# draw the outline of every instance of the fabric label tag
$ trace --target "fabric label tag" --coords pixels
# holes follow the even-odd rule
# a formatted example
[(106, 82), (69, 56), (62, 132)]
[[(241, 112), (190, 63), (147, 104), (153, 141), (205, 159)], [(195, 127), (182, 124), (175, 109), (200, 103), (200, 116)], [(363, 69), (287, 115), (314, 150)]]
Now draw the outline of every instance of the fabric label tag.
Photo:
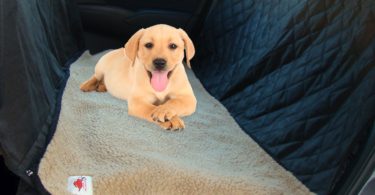
[(92, 177), (90, 176), (70, 176), (68, 179), (68, 192), (73, 195), (93, 195)]

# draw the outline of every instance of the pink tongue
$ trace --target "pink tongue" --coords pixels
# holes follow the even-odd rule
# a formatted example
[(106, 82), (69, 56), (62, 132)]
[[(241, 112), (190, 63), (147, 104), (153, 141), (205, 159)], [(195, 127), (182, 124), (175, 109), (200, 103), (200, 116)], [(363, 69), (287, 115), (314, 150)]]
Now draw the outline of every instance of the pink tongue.
[(151, 84), (155, 91), (161, 92), (162, 91), (165, 89), (168, 83), (168, 76), (167, 78), (168, 72), (166, 71), (153, 71), (152, 73)]

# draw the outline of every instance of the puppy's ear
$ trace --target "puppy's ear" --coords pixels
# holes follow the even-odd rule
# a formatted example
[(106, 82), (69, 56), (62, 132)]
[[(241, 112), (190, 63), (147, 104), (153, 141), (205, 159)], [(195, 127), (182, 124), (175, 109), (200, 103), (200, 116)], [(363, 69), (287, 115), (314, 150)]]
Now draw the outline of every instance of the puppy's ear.
[(132, 61), (132, 65), (133, 65), (137, 56), (137, 54), (139, 47), (139, 41), (143, 34), (144, 33), (144, 29), (143, 28), (139, 30), (133, 35), (132, 36), (125, 45), (124, 48), (125, 55)]
[(187, 66), (190, 68), (191, 68), (190, 61), (193, 57), (195, 54), (195, 48), (192, 41), (189, 37), (188, 35), (183, 29), (179, 28), (179, 33), (182, 38), (184, 42), (185, 47), (186, 57)]

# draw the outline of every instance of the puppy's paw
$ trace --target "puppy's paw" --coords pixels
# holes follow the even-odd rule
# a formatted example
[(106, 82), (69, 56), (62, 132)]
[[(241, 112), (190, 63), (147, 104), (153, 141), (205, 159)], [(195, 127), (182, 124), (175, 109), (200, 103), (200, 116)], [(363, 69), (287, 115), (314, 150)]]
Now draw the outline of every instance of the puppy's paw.
[(95, 83), (90, 80), (83, 82), (80, 86), (80, 90), (84, 92), (88, 92), (93, 91), (97, 88), (96, 83)]
[(165, 122), (160, 122), (159, 125), (164, 129), (174, 131), (181, 130), (185, 128), (184, 121), (179, 117), (175, 115), (174, 117), (173, 117), (169, 120)]
[(156, 122), (165, 122), (171, 120), (175, 115), (176, 117), (176, 112), (172, 109), (167, 106), (163, 105), (160, 105), (153, 110), (151, 115), (152, 119)]
[(95, 88), (93, 88), (84, 84), (81, 84), (80, 86), (80, 90), (84, 92), (87, 92), (95, 90)]
[(97, 92), (106, 92), (107, 90), (105, 85), (103, 84), (105, 83), (99, 83), (99, 84), (96, 89)]

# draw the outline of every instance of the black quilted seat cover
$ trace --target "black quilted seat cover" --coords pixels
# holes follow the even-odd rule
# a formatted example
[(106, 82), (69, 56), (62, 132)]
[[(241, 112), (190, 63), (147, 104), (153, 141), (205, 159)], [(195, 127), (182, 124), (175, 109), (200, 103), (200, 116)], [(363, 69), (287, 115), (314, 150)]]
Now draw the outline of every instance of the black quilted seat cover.
[(351, 156), (370, 130), (375, 118), (375, 0), (285, 0), (219, 0), (214, 6), (209, 14), (199, 41), (197, 41), (198, 54), (193, 64), (193, 69), (209, 92), (223, 103), (243, 129), (254, 139), (275, 159), (314, 192), (321, 194), (328, 194), (338, 182), (352, 160)]

